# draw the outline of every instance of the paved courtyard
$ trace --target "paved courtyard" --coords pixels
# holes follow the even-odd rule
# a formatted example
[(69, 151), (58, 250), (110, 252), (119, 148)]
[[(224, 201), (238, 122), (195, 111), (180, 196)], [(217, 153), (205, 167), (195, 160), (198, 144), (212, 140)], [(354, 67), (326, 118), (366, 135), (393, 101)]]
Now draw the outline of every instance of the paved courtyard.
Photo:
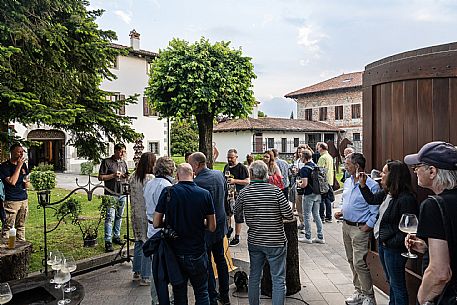
[[(307, 303), (311, 305), (331, 305), (344, 304), (344, 299), (353, 292), (351, 271), (346, 260), (342, 238), (341, 223), (335, 222), (324, 224), (324, 236), (327, 244), (309, 244), (299, 243), (300, 271), (302, 288), (300, 292), (286, 299), (286, 304), (300, 304)], [(86, 295), (82, 305), (106, 305), (151, 304), (150, 287), (139, 286), (137, 282), (132, 281), (131, 263), (125, 263), (105, 268), (76, 277), (79, 282), (85, 286)], [(249, 260), (246, 242), (246, 227), (243, 227), (240, 245), (229, 249), (236, 265), (247, 268)], [(70, 189), (75, 187), (75, 175), (58, 174), (58, 187)], [(248, 304), (247, 293), (237, 293), (233, 283), (230, 288), (232, 293), (231, 300), (233, 304)], [(388, 305), (388, 297), (376, 288), (376, 299), (378, 305)], [(271, 304), (271, 300), (264, 296), (261, 304)], [(193, 301), (193, 291), (189, 286), (189, 300)], [(87, 182), (87, 177), (81, 177), (80, 182)], [(335, 202), (340, 202), (341, 198), (337, 194)], [(313, 224), (313, 233), (315, 236), (315, 225)]]

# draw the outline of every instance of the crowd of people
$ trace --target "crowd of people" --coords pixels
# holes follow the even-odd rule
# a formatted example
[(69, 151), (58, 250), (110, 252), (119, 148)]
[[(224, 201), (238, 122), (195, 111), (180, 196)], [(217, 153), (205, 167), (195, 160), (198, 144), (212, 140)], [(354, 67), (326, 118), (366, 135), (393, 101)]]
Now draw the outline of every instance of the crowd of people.
[[(192, 285), (196, 304), (230, 304), (229, 285), (229, 271), (224, 248), (224, 238), (229, 239), (229, 246), (239, 246), (243, 222), (247, 227), (247, 245), (250, 261), (250, 272), (248, 288), (249, 304), (260, 304), (260, 279), (265, 262), (269, 263), (272, 281), (272, 304), (285, 304), (285, 291), (287, 242), (283, 222), (298, 219), (298, 241), (307, 244), (325, 244), (323, 224), (337, 220), (342, 221), (343, 244), (353, 277), (354, 294), (345, 300), (347, 305), (376, 305), (371, 274), (366, 260), (371, 238), (376, 239), (377, 250), (390, 290), (389, 305), (406, 305), (410, 303), (405, 276), (406, 250), (423, 255), (424, 272), (417, 296), (418, 304), (454, 304), (457, 294), (457, 224), (457, 148), (449, 143), (437, 141), (424, 145), (418, 153), (405, 156), (404, 160), (388, 160), (383, 167), (378, 180), (366, 173), (366, 160), (363, 155), (348, 148), (345, 152), (341, 209), (332, 215), (333, 189), (336, 167), (325, 143), (317, 143), (315, 152), (307, 145), (299, 146), (291, 163), (281, 159), (277, 150), (266, 151), (260, 161), (248, 154), (247, 165), (239, 162), (237, 149), (227, 151), (227, 163), (222, 172), (207, 168), (207, 157), (199, 151), (186, 155), (186, 162), (176, 166), (170, 157), (157, 157), (151, 152), (143, 153), (133, 174), (129, 177), (123, 144), (114, 145), (114, 155), (102, 161), (99, 172), (99, 180), (105, 183), (105, 194), (115, 197), (119, 203), (108, 211), (105, 223), (105, 251), (113, 251), (112, 243), (121, 244), (120, 231), (125, 200), (121, 186), (127, 179), (130, 185), (132, 209), (131, 213), (135, 243), (133, 263), (133, 280), (151, 287), (152, 304), (187, 304), (187, 291), (188, 281)], [(8, 230), (15, 226), (18, 240), (25, 240), (25, 218), (27, 214), (27, 169), (22, 146), (15, 144), (10, 149), (11, 158), (0, 165), (0, 177), (4, 185), (4, 197), (0, 197), (3, 227), (2, 235), (7, 238)], [(418, 204), (410, 168), (416, 173), (418, 186), (431, 190), (434, 194)], [(411, 219), (418, 218), (418, 222), (404, 223), (405, 215)], [(312, 237), (311, 222), (316, 224), (316, 237)], [(213, 269), (213, 263), (217, 272), (218, 285)]]

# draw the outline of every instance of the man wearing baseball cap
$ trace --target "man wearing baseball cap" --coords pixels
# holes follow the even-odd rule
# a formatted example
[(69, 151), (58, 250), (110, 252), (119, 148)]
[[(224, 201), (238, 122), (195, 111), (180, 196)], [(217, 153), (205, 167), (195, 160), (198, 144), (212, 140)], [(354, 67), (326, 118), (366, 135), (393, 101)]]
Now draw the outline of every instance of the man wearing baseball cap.
[(419, 304), (435, 303), (439, 300), (444, 304), (457, 293), (457, 182), (457, 148), (452, 144), (440, 141), (436, 141), (425, 144), (418, 153), (405, 156), (404, 162), (412, 167), (418, 178), (418, 185), (433, 191), (436, 196), (430, 196), (421, 203), (417, 235), (408, 234), (405, 240), (405, 245), (412, 250), (423, 253), (428, 249), (429, 257), (429, 263), (424, 273), (417, 297)]

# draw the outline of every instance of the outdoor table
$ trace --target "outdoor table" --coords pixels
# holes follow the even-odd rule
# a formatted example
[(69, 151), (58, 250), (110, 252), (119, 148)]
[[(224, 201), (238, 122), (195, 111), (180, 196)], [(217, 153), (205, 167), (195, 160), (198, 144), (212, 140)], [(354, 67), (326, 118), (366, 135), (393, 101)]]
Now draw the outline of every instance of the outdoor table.
[[(13, 299), (7, 304), (10, 305), (45, 304), (50, 305), (55, 305), (58, 301), (62, 299), (62, 292), (61, 288), (56, 289), (54, 284), (49, 283), (50, 279), (43, 275), (45, 274), (41, 274), (36, 276), (30, 277), (24, 279), (11, 281), (9, 282), (13, 295)], [(65, 293), (65, 298), (71, 299), (70, 305), (76, 305), (81, 303), (85, 295), (84, 288), (78, 281), (71, 279), (71, 286), (76, 286), (75, 292)]]
[(28, 268), (31, 257), (32, 249), (32, 243), (25, 241), (16, 241), (16, 245), (14, 249), (8, 249), (7, 244), (7, 239), (2, 238), (0, 244), (0, 282), (6, 282), (12, 280), (24, 278), (27, 276)]

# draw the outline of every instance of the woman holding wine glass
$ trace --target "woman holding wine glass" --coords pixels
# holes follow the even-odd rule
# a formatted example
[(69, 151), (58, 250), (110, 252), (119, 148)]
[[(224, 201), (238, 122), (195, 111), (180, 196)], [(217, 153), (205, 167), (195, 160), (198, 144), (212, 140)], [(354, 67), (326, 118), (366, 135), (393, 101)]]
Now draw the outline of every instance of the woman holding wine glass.
[(432, 190), (435, 195), (427, 198), (421, 204), (417, 231), (417, 235), (408, 234), (405, 240), (405, 245), (416, 252), (425, 253), (428, 249), (429, 261), (424, 272), (417, 296), (418, 304), (425, 304), (431, 302), (439, 304), (455, 304), (455, 298), (457, 294), (457, 178), (457, 148), (450, 143), (435, 141), (424, 145), (417, 154), (407, 155), (404, 160), (406, 164), (411, 165), (418, 179), (418, 186)]
[(366, 185), (367, 175), (361, 171), (359, 174), (359, 185), (363, 198), (370, 204), (380, 205), (378, 218), (376, 222), (373, 230), (375, 237), (378, 241), (378, 253), (387, 279), (390, 285), (390, 305), (408, 305), (408, 296), (405, 278), (405, 271), (406, 257), (402, 256), (402, 252), (406, 251), (404, 243), (405, 233), (399, 230), (399, 225), (402, 215), (409, 214), (415, 217), (417, 213), (417, 203), (412, 188), (411, 177), (409, 169), (407, 165), (399, 160), (387, 161), (382, 170), (381, 175), (381, 182), (382, 190), (374, 194), (371, 191)]

